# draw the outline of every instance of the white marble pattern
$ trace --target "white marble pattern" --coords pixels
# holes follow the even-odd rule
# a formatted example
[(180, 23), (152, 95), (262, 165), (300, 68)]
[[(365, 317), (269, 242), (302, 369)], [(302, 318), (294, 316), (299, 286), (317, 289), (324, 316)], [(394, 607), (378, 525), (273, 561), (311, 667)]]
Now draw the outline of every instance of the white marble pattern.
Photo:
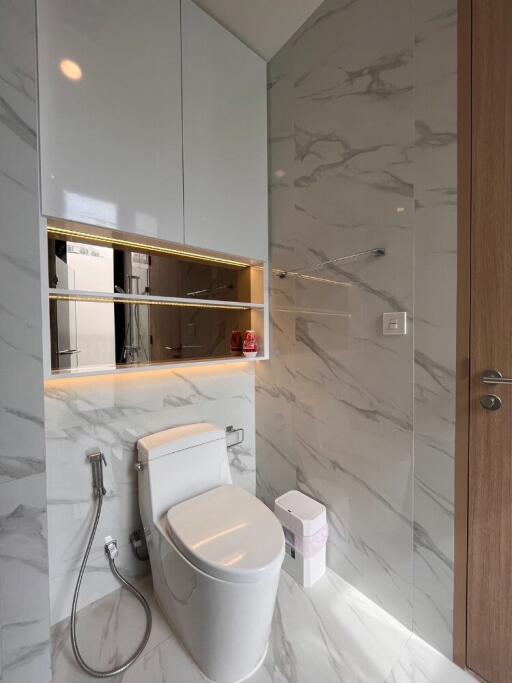
[[(349, 0), (326, 0), (269, 65), (271, 266), (275, 269), (290, 269), (375, 247), (385, 247), (385, 257), (335, 265), (311, 274), (324, 280), (271, 279), (271, 361), (257, 369), (257, 493), (271, 506), (276, 495), (296, 486), (327, 504), (330, 525), (328, 565), (388, 611), (446, 653), (451, 653), (453, 524), (453, 437), (456, 247), (455, 183), (456, 127), (455, 0)], [(405, 338), (382, 337), (379, 327), (383, 311), (408, 311), (410, 333)]]
[(38, 219), (35, 76), (35, 36), (34, 1), (18, 2), (3, 0), (0, 4), (0, 159), (0, 235), (0, 288), (2, 295), (0, 306), (0, 376), (3, 389), (0, 398), (0, 482), (44, 472), (44, 436), (42, 386), (42, 348)]
[[(268, 655), (260, 670), (249, 679), (248, 683), (393, 683), (470, 683), (472, 678), (411, 633), (401, 624), (332, 572), (328, 571), (326, 576), (311, 589), (304, 589), (286, 574), (282, 572)], [(78, 634), (85, 659), (101, 668), (112, 667), (122, 662), (136, 646), (143, 632), (144, 618), (138, 602), (121, 589), (86, 608), (78, 614)], [(149, 681), (200, 683), (207, 681), (171, 632), (152, 596), (150, 580), (145, 579), (139, 585), (149, 599), (154, 619), (154, 626), (150, 640), (142, 656), (127, 672), (112, 679), (126, 683)], [(53, 627), (53, 651), (54, 683), (85, 683), (90, 679), (79, 670), (72, 656), (69, 638), (69, 624), (66, 620)]]
[(419, 637), (414, 634), (408, 641), (398, 661), (394, 666), (386, 683), (473, 683), (476, 679), (467, 672), (461, 669)]
[(264, 499), (292, 484), (326, 503), (330, 523), (328, 565), (408, 625), (412, 625), (412, 545), (413, 337), (382, 339), (377, 328), (383, 310), (405, 310), (413, 314), (413, 185), (408, 153), (414, 143), (412, 55), (414, 44), (412, 3), (408, 0), (347, 2), (327, 0), (270, 64), (271, 258), (273, 268), (293, 268), (371, 248), (385, 247), (386, 257), (333, 266), (315, 274), (334, 283), (296, 278), (272, 281), (272, 357), (269, 370), (258, 369), (257, 405), (258, 461), (258, 490)]
[(46, 498), (43, 385), (39, 244), (39, 212), (38, 208), (35, 61), (35, 0), (0, 0), (0, 356), (0, 680), (4, 683), (49, 683), (51, 679), (46, 514)]
[(254, 494), (255, 487), (254, 365), (242, 362), (236, 365), (193, 368), (119, 376), (97, 377), (47, 382), (45, 387), (50, 585), (52, 624), (68, 616), (77, 574), (90, 530), (95, 507), (92, 497), (91, 470), (86, 460), (86, 452), (97, 446), (105, 453), (107, 464), (104, 473), (107, 492), (97, 533), (80, 596), (79, 607), (84, 606), (116, 589), (117, 583), (111, 574), (103, 553), (103, 538), (109, 534), (118, 539), (120, 552), (118, 563), (121, 571), (132, 577), (146, 573), (149, 567), (135, 558), (128, 542), (130, 533), (141, 526), (138, 508), (136, 473), (133, 466), (136, 461), (136, 442), (141, 436), (177, 425), (208, 420), (224, 427), (231, 425), (244, 428), (245, 442), (229, 451), (233, 480)]
[(2, 665), (1, 677), (2, 683), (51, 683), (49, 639), (50, 635), (49, 614), (45, 474), (38, 474), (0, 485), (0, 661)]
[(457, 0), (416, 0), (415, 97), (416, 141), (413, 157), (415, 168), (415, 384), (414, 579), (414, 630), (449, 657), (452, 651), (453, 519), (455, 403), (455, 341), (457, 230), (457, 112), (456, 108), (457, 74), (456, 34), (457, 28)]
[[(146, 624), (144, 612), (139, 602), (124, 589), (118, 588), (79, 612), (77, 622), (77, 629), (79, 648), (86, 662), (98, 669), (114, 668), (120, 664), (127, 654), (136, 649), (144, 633)], [(69, 630), (69, 617), (52, 627), (53, 659), (54, 681), (66, 675), (68, 682), (77, 675), (77, 667), (71, 649)], [(152, 586), (150, 576), (136, 580), (137, 588), (142, 591), (148, 600), (152, 615), (152, 628), (150, 638), (146, 647), (147, 653), (169, 638), (169, 627), (153, 596)], [(83, 678), (87, 679), (84, 673)]]
[(297, 464), (294, 449), (294, 405), (295, 401), (294, 388), (295, 373), (293, 345), (295, 314), (288, 311), (293, 295), (293, 281), (272, 278), (270, 322), (272, 331), (272, 353), (269, 361), (257, 364), (256, 402), (255, 409), (257, 460), (257, 495), (271, 508), (276, 497), (289, 490), (295, 488)]

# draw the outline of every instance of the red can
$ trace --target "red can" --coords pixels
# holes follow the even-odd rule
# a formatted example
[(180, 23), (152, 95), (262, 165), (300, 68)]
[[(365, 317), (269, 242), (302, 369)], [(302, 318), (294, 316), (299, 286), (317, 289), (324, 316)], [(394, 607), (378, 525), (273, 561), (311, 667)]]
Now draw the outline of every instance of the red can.
[(258, 345), (256, 334), (254, 330), (246, 330), (243, 341), (243, 355), (248, 358), (252, 358), (257, 356), (259, 346)]
[(231, 332), (230, 348), (232, 356), (241, 356), (243, 349), (243, 340), (242, 333), (238, 329)]

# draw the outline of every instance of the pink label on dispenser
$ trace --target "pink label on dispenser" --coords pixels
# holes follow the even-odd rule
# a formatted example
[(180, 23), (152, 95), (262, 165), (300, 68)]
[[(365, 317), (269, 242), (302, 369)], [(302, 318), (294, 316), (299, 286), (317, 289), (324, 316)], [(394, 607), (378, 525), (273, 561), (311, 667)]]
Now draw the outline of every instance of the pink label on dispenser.
[(317, 532), (310, 536), (303, 537), (290, 531), (284, 527), (285, 539), (287, 544), (292, 545), (296, 551), (306, 558), (312, 557), (325, 547), (328, 537), (328, 524), (326, 524), (317, 531)]

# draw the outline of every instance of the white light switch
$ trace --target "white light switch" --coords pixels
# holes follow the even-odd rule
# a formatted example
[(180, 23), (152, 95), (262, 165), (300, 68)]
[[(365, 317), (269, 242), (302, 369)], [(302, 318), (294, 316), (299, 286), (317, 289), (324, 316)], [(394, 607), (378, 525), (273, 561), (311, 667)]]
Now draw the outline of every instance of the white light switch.
[(407, 334), (407, 312), (392, 312), (390, 313), (383, 313), (383, 335), (389, 335), (402, 336)]

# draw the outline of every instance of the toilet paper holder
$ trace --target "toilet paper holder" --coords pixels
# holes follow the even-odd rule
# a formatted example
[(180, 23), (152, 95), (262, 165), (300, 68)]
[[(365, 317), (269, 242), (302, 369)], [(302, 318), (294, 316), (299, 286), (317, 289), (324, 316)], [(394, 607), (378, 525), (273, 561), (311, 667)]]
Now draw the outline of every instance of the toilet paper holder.
[(239, 445), (244, 442), (245, 436), (244, 428), (236, 428), (232, 425), (226, 426), (226, 436), (227, 448), (229, 449)]

